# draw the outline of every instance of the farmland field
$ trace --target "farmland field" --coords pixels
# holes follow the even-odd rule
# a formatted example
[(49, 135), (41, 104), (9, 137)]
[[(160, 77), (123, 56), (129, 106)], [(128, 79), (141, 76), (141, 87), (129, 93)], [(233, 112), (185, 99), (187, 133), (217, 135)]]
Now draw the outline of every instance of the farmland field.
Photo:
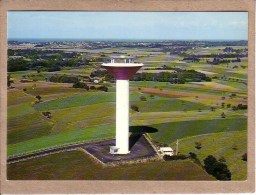
[(48, 156), (8, 165), (8, 179), (13, 180), (25, 179), (28, 180), (45, 180), (49, 179), (60, 180), (68, 180), (72, 179), (79, 180), (208, 180), (210, 181), (215, 179), (207, 174), (202, 168), (190, 161), (149, 162), (144, 164), (129, 165), (103, 168), (101, 165), (97, 164), (80, 150), (54, 154)]
[[(224, 158), (224, 159), (231, 171), (232, 175), (232, 180), (246, 180), (246, 166), (247, 166), (246, 162), (242, 160), (242, 156), (246, 151), (247, 140), (246, 139), (246, 131), (242, 130), (240, 131), (233, 131), (227, 132), (213, 133), (202, 135), (193, 136), (186, 138), (181, 139), (179, 143), (179, 151), (183, 153), (187, 153), (191, 152), (195, 153), (201, 162), (202, 163), (205, 158), (210, 154), (214, 155), (217, 158)], [(197, 149), (190, 146), (195, 146), (195, 142), (199, 142), (203, 145), (201, 149)], [(175, 143), (173, 141), (170, 145), (175, 148)]]
[[(143, 164), (104, 168), (94, 162), (80, 150), (60, 153), (28, 160), (8, 165), (8, 179), (59, 179), (96, 180), (100, 179), (155, 180), (215, 180), (212, 176), (208, 175), (203, 168), (203, 160), (209, 155), (213, 155), (218, 159), (223, 157), (232, 174), (232, 180), (246, 180), (246, 162), (241, 160), (241, 156), (246, 153), (247, 143), (247, 57), (241, 57), (241, 62), (222, 63), (217, 65), (209, 64), (203, 57), (199, 61), (187, 62), (183, 60), (183, 55), (175, 54), (165, 51), (161, 48), (131, 48), (122, 46), (117, 49), (113, 48), (80, 50), (82, 57), (93, 59), (103, 57), (108, 58), (115, 52), (122, 50), (123, 54), (137, 56), (136, 61), (143, 63), (148, 70), (141, 70), (140, 73), (153, 74), (164, 72), (175, 74), (180, 70), (194, 70), (209, 77), (208, 81), (204, 80), (196, 81), (187, 81), (183, 83), (173, 83), (169, 81), (160, 82), (151, 80), (130, 81), (130, 127), (136, 126), (155, 128), (157, 132), (148, 132), (147, 134), (155, 145), (164, 144), (175, 148), (176, 139), (180, 140), (179, 154), (187, 155), (190, 151), (196, 154), (202, 165), (201, 167), (189, 160), (150, 162)], [(105, 75), (91, 76), (93, 72), (102, 71), (100, 67), (101, 61), (95, 61), (91, 60), (87, 65), (70, 67), (63, 67), (59, 70), (53, 71), (37, 70), (18, 71), (10, 73), (13, 82), (8, 89), (8, 142), (7, 153), (8, 157), (12, 157), (76, 143), (101, 140), (115, 137), (115, 83)], [(226, 46), (215, 46), (213, 47), (197, 47), (184, 51), (188, 55), (216, 55), (224, 50)], [(49, 80), (54, 76), (77, 78), (82, 82), (89, 86), (88, 89), (73, 87), (75, 83), (55, 82)], [(194, 148), (195, 142), (201, 142), (203, 147), (199, 150)], [(106, 91), (98, 90), (101, 86), (108, 87)], [(242, 50), (247, 47), (236, 47)], [(61, 51), (71, 51), (65, 49)]]

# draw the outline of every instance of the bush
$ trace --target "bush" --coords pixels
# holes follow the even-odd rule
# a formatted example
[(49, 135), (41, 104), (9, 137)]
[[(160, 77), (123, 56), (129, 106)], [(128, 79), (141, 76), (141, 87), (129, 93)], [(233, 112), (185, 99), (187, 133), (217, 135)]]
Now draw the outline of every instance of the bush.
[(222, 112), (221, 117), (222, 118), (226, 118), (226, 116), (224, 112)]
[(189, 154), (190, 158), (195, 159), (197, 158), (197, 155), (195, 153), (191, 152), (189, 152)]
[(140, 96), (140, 100), (142, 101), (146, 101), (147, 100), (145, 96)]
[(94, 86), (90, 86), (90, 90), (96, 90), (96, 87)]
[(188, 158), (188, 156), (184, 155), (180, 155), (182, 154), (178, 155), (174, 155), (172, 156), (166, 155), (164, 155), (163, 158), (165, 161), (176, 160), (184, 160)]
[(136, 105), (133, 104), (129, 107), (131, 107), (131, 109), (137, 112), (139, 112), (139, 107)]
[(202, 147), (202, 146), (201, 142), (195, 142), (195, 148), (197, 149), (201, 149)]
[(238, 104), (237, 108), (240, 110), (246, 110), (247, 109), (247, 105), (239, 104)]
[(105, 86), (101, 86), (96, 89), (99, 90), (103, 91), (108, 92), (108, 88)]
[(202, 165), (199, 159), (198, 159), (196, 154), (192, 152), (189, 152), (189, 158), (191, 158), (192, 159), (194, 163), (198, 164), (199, 166), (203, 166)]
[(217, 161), (215, 157), (211, 155), (210, 155), (204, 159), (204, 167), (207, 172), (208, 173), (214, 176), (216, 179), (221, 180), (231, 180), (231, 173), (228, 168), (226, 164), (222, 162)]
[(73, 85), (73, 88), (82, 88), (88, 90), (89, 90), (89, 87), (84, 83), (77, 81), (79, 82), (75, 82)]
[(216, 107), (212, 106), (211, 107), (211, 111), (215, 111), (216, 109)]
[(39, 95), (35, 96), (36, 99), (38, 99), (38, 101), (41, 101), (42, 97)]
[(152, 93), (150, 96), (153, 100), (154, 96)]
[(79, 79), (75, 76), (59, 75), (54, 75), (50, 77), (49, 80), (50, 82), (61, 83), (78, 83), (79, 81)]
[(45, 112), (42, 112), (42, 113), (45, 117), (50, 118), (52, 117), (51, 112), (47, 112), (49, 111)]
[(247, 161), (247, 153), (244, 153), (242, 156), (242, 160), (245, 161)]

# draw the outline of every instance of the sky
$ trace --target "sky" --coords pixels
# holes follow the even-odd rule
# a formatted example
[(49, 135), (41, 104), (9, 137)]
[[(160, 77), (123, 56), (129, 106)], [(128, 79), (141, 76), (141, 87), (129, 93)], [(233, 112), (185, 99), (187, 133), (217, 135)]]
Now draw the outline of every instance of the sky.
[(15, 39), (21, 38), (26, 39), (35, 39), (39, 38), (48, 39), (63, 39), (67, 38), (72, 39), (159, 39), (186, 40), (190, 39), (197, 40), (248, 40), (248, 12), (97, 12), (45, 11), (8, 11), (8, 39)]

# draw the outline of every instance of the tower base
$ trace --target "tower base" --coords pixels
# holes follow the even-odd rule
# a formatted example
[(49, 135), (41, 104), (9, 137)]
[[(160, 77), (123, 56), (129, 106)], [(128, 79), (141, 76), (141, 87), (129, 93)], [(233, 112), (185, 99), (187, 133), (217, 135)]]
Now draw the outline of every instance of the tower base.
[(131, 151), (126, 152), (128, 151), (121, 151), (120, 148), (119, 148), (116, 146), (110, 146), (110, 154), (129, 154), (130, 152)]

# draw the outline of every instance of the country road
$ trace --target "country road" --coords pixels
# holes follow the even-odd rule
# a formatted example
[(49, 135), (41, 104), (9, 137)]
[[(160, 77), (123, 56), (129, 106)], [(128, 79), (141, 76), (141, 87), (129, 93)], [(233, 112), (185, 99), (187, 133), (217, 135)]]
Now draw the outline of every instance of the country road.
[(86, 146), (91, 143), (80, 143), (82, 144), (77, 144), (66, 146), (56, 148), (52, 148), (35, 152), (34, 153), (26, 154), (18, 156), (10, 157), (7, 160), (7, 164), (9, 164), (25, 160), (37, 157), (44, 156), (55, 153), (67, 151), (72, 150), (74, 150), (78, 148)]

